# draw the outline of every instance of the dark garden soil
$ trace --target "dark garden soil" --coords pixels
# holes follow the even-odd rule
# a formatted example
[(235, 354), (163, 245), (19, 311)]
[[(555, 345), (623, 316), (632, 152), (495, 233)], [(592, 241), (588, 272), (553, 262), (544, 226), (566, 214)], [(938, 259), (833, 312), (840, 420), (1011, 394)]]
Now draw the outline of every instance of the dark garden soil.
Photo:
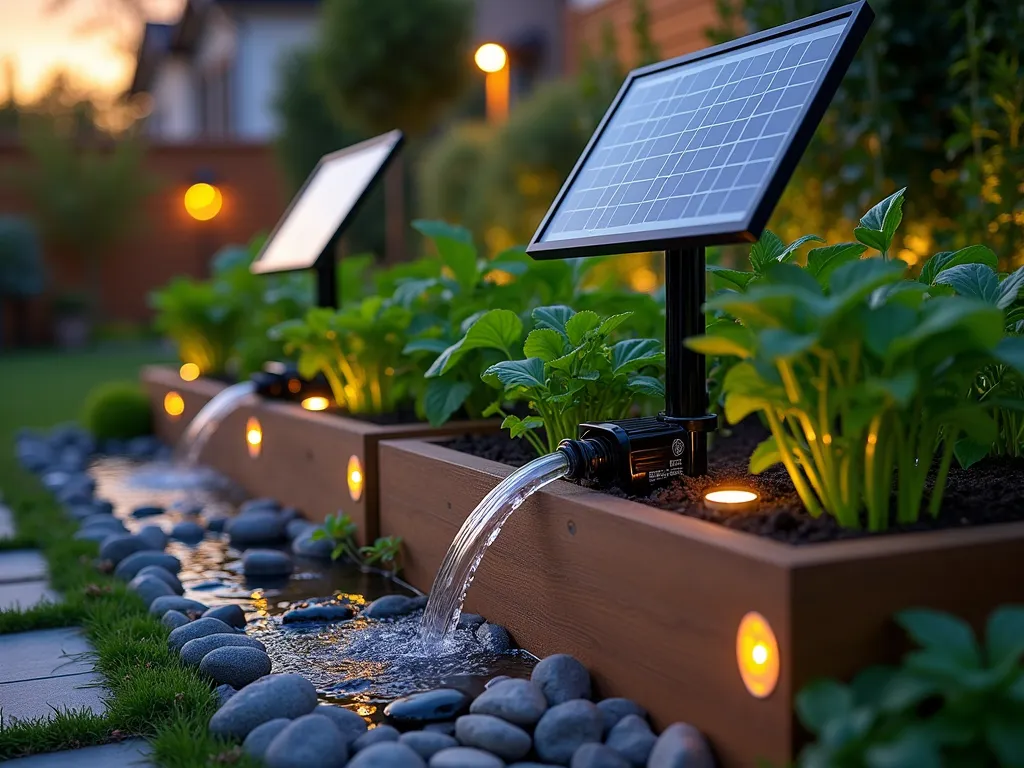
[[(844, 530), (827, 514), (815, 519), (807, 512), (783, 467), (778, 465), (757, 476), (747, 474), (750, 454), (768, 434), (757, 420), (749, 420), (716, 435), (709, 450), (709, 477), (681, 478), (642, 497), (631, 496), (616, 489), (605, 489), (610, 494), (715, 523), (734, 529), (797, 545), (876, 535), (860, 530)], [(893, 520), (886, 534), (962, 527), (1024, 520), (1024, 459), (987, 459), (965, 471), (955, 465), (951, 468), (939, 516), (933, 520), (924, 510), (920, 522), (907, 526), (897, 526)], [(452, 449), (519, 467), (536, 457), (526, 441), (509, 439), (504, 433), (463, 436), (441, 443)], [(761, 494), (759, 509), (749, 513), (722, 513), (706, 509), (702, 500), (705, 492), (713, 487), (749, 487)]]

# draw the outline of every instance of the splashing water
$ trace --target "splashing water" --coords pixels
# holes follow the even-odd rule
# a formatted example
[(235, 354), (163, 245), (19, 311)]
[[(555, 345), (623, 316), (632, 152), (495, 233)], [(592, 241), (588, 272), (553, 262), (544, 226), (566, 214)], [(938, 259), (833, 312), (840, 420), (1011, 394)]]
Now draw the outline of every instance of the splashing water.
[(455, 631), (468, 590), (486, 550), (500, 533), (502, 527), (514, 511), (531, 495), (545, 486), (565, 476), (569, 469), (569, 460), (565, 453), (558, 451), (533, 461), (515, 471), (489, 493), (466, 520), (456, 536), (434, 580), (421, 625), (421, 639), (429, 647), (445, 643)]
[(255, 397), (255, 383), (251, 381), (243, 381), (227, 387), (211, 399), (200, 411), (190, 423), (175, 448), (175, 460), (182, 462), (188, 466), (195, 466), (204, 447), (221, 422), (232, 412)]

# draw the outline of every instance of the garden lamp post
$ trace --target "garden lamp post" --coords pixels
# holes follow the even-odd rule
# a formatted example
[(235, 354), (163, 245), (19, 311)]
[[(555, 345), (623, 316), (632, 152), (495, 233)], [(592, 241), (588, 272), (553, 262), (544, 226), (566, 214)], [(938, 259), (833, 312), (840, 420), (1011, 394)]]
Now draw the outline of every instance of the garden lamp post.
[(496, 43), (485, 43), (478, 48), (474, 56), (475, 62), (479, 69), (485, 73), (486, 109), (488, 122), (498, 124), (503, 122), (508, 118), (510, 95), (510, 66), (508, 54), (504, 47)]

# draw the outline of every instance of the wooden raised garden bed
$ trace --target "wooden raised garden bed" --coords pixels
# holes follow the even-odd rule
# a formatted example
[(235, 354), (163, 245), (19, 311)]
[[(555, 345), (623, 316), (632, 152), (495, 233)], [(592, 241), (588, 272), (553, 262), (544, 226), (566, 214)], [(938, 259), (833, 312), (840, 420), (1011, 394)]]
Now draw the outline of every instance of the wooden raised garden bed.
[[(205, 447), (199, 461), (216, 469), (236, 482), (251, 496), (269, 496), (301, 509), (308, 519), (321, 522), (327, 515), (343, 510), (357, 525), (359, 543), (372, 542), (378, 535), (378, 445), (383, 439), (498, 430), (496, 421), (454, 422), (437, 429), (425, 423), (379, 425), (331, 413), (306, 412), (296, 403), (262, 400), (242, 406), (227, 416)], [(223, 382), (201, 378), (192, 382), (184, 382), (174, 368), (155, 366), (143, 370), (142, 380), (152, 403), (156, 433), (165, 443), (174, 444), (204, 405), (227, 386)], [(358, 500), (352, 500), (348, 480), (348, 463), (353, 455), (360, 461), (364, 487)], [(245, 437), (250, 418), (257, 418), (263, 433), (258, 457), (251, 456)], [(174, 419), (164, 411), (164, 397), (172, 391), (181, 395), (185, 410)]]
[[(748, 768), (763, 759), (782, 766), (794, 758), (805, 739), (794, 717), (794, 696), (808, 681), (823, 676), (847, 679), (867, 665), (897, 660), (905, 649), (903, 634), (890, 620), (896, 610), (925, 606), (959, 614), (978, 626), (996, 605), (1024, 600), (1024, 522), (793, 546), (558, 481), (528, 500), (511, 518), (480, 564), (465, 607), (509, 628), (518, 642), (539, 656), (560, 652), (575, 654), (592, 670), (603, 696), (630, 696), (648, 707), (658, 727), (683, 719), (705, 731), (725, 767)], [(404, 537), (404, 578), (426, 592), (459, 526), (488, 491), (512, 470), (507, 466), (420, 440), (384, 442), (380, 450), (381, 534)], [(780, 672), (776, 689), (764, 699), (748, 694), (738, 669), (736, 643), (739, 624), (748, 611), (763, 615), (778, 641)]]

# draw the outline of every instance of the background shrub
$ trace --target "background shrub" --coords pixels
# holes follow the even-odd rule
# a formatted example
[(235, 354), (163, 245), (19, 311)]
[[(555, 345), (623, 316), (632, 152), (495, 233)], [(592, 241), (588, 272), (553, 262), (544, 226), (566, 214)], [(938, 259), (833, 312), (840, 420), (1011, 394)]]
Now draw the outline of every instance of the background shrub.
[(149, 400), (146, 394), (138, 384), (131, 382), (113, 382), (98, 386), (91, 391), (84, 406), (82, 417), (83, 425), (98, 439), (127, 439), (152, 434), (152, 418)]

